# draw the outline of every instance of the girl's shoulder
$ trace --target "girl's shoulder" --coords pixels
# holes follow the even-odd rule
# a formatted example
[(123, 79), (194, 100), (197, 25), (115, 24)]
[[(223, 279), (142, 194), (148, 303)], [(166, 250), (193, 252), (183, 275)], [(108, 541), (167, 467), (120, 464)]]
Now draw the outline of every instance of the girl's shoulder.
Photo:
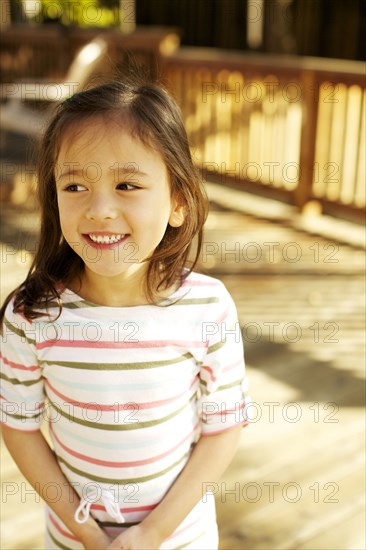
[(214, 277), (196, 272), (192, 272), (187, 276), (179, 290), (178, 295), (173, 303), (172, 314), (178, 319), (185, 317), (189, 318), (193, 324), (196, 322), (227, 322), (231, 321), (236, 322), (237, 318), (237, 311), (235, 303), (231, 295), (222, 281)]
[(184, 280), (184, 284), (191, 287), (198, 286), (202, 287), (219, 288), (224, 286), (222, 282), (218, 279), (209, 275), (193, 271), (188, 274)]
[(182, 296), (186, 296), (192, 298), (196, 297), (202, 299), (206, 298), (212, 302), (232, 301), (231, 295), (222, 281), (214, 277), (204, 274), (196, 272), (191, 272), (185, 279), (179, 291)]

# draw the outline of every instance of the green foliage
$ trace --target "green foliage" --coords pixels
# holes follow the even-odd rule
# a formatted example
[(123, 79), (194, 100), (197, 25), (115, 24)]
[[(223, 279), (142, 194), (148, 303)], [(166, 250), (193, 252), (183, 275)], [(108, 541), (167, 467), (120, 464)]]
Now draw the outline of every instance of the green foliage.
[(58, 22), (66, 26), (95, 27), (119, 26), (119, 0), (40, 0), (41, 10), (37, 18), (39, 22)]

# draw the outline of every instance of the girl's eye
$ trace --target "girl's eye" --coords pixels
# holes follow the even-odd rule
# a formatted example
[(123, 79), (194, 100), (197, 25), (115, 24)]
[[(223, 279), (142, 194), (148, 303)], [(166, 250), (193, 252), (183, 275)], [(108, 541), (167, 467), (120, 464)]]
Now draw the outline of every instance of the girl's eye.
[(78, 192), (85, 191), (86, 189), (86, 187), (80, 184), (69, 184), (65, 189), (65, 191), (74, 192)]
[(120, 183), (117, 185), (117, 189), (126, 191), (130, 191), (138, 189), (140, 189), (135, 185), (131, 183), (125, 182), (124, 183)]

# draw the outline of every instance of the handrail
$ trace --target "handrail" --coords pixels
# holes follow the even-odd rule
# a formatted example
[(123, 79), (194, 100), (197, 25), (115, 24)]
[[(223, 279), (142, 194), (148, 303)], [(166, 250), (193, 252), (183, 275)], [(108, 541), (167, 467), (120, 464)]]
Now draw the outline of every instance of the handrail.
[[(187, 127), (197, 161), (205, 176), (296, 205), (301, 211), (310, 200), (316, 200), (325, 212), (357, 221), (364, 220), (365, 192), (364, 173), (365, 127), (362, 121), (365, 116), (365, 66), (364, 62), (290, 56), (268, 55), (203, 48), (182, 47), (164, 61), (164, 72), (167, 83), (181, 104)], [(212, 171), (207, 175), (207, 164)]]
[(331, 59), (307, 56), (281, 55), (275, 54), (271, 55), (254, 52), (245, 52), (233, 50), (226, 50), (215, 48), (204, 48), (184, 46), (175, 51), (171, 61), (176, 60), (183, 64), (189, 64), (195, 66), (216, 66), (220, 63), (228, 69), (242, 68), (243, 64), (250, 68), (275, 68), (280, 71), (287, 72), (309, 71), (320, 72), (330, 77), (332, 75), (354, 76), (359, 77), (365, 81), (366, 75), (366, 66), (364, 62), (355, 60)]

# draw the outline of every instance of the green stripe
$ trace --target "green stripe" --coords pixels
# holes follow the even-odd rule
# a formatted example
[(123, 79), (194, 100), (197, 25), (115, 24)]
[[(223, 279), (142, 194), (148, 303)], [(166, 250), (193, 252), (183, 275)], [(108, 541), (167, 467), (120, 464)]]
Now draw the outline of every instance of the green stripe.
[(231, 383), (224, 385), (218, 387), (217, 390), (218, 391), (224, 390), (228, 389), (237, 385), (240, 385), (242, 383), (243, 379), (241, 378)]
[(217, 297), (209, 297), (205, 298), (200, 298), (182, 299), (176, 302), (174, 302), (174, 305), (185, 305), (204, 304), (215, 303), (219, 302), (219, 298)]
[(41, 415), (43, 411), (42, 410), (38, 413), (31, 415), (28, 416), (24, 415), (15, 414), (9, 413), (4, 410), (3, 412), (8, 416), (18, 419), (23, 419), (27, 420), (32, 418), (36, 418), (40, 416)]
[(72, 550), (71, 548), (64, 545), (55, 538), (50, 531), (48, 527), (47, 529), (47, 532), (50, 537), (55, 544), (60, 548), (63, 550)]
[[(95, 520), (97, 524), (103, 528), (107, 527), (116, 528), (121, 528), (119, 529), (128, 528), (137, 525), (142, 522), (130, 523), (123, 523), (119, 524), (111, 522), (106, 522)], [(182, 545), (178, 547), (174, 547), (174, 550), (182, 550), (197, 540), (204, 535), (206, 531), (202, 531), (198, 536), (191, 540), (186, 542)], [(55, 538), (47, 527), (47, 532), (53, 542), (63, 550), (71, 550), (70, 548), (64, 545)]]
[(153, 368), (162, 367), (174, 364), (188, 360), (193, 357), (192, 353), (188, 352), (173, 359), (147, 362), (119, 363), (103, 363), (93, 364), (81, 362), (61, 361), (40, 361), (40, 365), (49, 365), (53, 366), (55, 365), (68, 368), (92, 370), (108, 370), (112, 371), (119, 370), (133, 370)]
[(231, 383), (220, 386), (219, 386), (212, 392), (211, 393), (208, 389), (207, 391), (207, 382), (201, 379), (200, 380), (200, 385), (205, 387), (204, 392), (205, 395), (209, 395), (218, 391), (222, 391), (241, 384), (242, 383), (242, 379), (237, 380)]
[[(204, 304), (215, 303), (219, 302), (219, 297), (207, 297), (205, 298), (190, 298), (177, 300), (176, 302), (174, 301), (172, 305), (187, 305)], [(63, 304), (63, 308), (64, 307), (68, 309), (72, 309), (88, 307), (99, 307), (98, 305), (93, 303), (86, 300), (79, 300), (81, 301), (68, 302)], [(50, 305), (56, 306), (59, 305), (55, 302), (51, 302)], [(169, 298), (166, 300), (169, 301)]]
[(206, 356), (207, 355), (216, 351), (225, 345), (226, 341), (227, 340), (221, 340), (214, 344), (213, 345), (208, 347)]
[(27, 337), (24, 331), (18, 328), (8, 321), (9, 320), (4, 319), (4, 322), (5, 326), (15, 334), (26, 340), (29, 344), (33, 344), (34, 345), (36, 344), (36, 340), (31, 338)]
[(127, 523), (129, 522), (120, 523), (104, 521), (95, 520), (101, 527), (124, 528), (132, 527), (133, 526), (138, 525), (142, 522), (134, 522)]
[[(66, 309), (75, 309), (87, 307), (100, 307), (96, 304), (94, 304), (85, 300), (79, 300), (81, 301), (67, 302), (62, 302), (62, 307)], [(50, 301), (48, 302), (40, 305), (39, 309), (43, 309), (58, 308), (59, 306), (58, 302), (56, 301)]]
[(185, 409), (188, 405), (195, 397), (195, 393), (183, 406), (168, 415), (157, 420), (152, 421), (140, 422), (136, 422), (128, 424), (113, 424), (93, 422), (81, 419), (74, 416), (70, 415), (63, 411), (52, 402), (49, 403), (59, 414), (71, 422), (75, 422), (77, 424), (91, 428), (104, 430), (115, 431), (120, 431), (140, 429), (153, 426), (158, 425), (165, 422), (178, 415), (181, 411)]
[[(202, 304), (217, 303), (221, 300), (217, 297), (213, 296), (212, 297), (200, 298), (183, 298), (175, 302), (171, 305), (189, 305)], [(65, 309), (73, 309), (89, 307), (100, 307), (99, 305), (89, 301), (82, 299), (74, 301), (68, 302), (63, 302), (62, 305)], [(45, 309), (54, 307), (58, 309), (59, 305), (56, 300), (53, 300), (40, 305), (38, 309)], [(169, 301), (169, 297), (167, 300)]]
[(0, 373), (0, 378), (5, 380), (14, 385), (18, 385), (29, 386), (36, 384), (40, 381), (42, 380), (42, 376), (35, 380), (21, 381), (15, 378), (10, 378), (3, 373)]
[(60, 304), (59, 304), (55, 301), (48, 301), (50, 302), (46, 302), (40, 303), (37, 307), (37, 308), (39, 311), (52, 309), (53, 308), (58, 308)]
[(188, 451), (178, 460), (174, 463), (163, 470), (159, 472), (145, 476), (140, 477), (136, 478), (120, 479), (112, 478), (105, 478), (93, 475), (84, 471), (78, 469), (71, 465), (65, 460), (61, 456), (56, 455), (58, 462), (65, 465), (68, 469), (77, 474), (88, 479), (101, 483), (110, 484), (119, 484), (124, 485), (134, 483), (140, 483), (156, 479), (162, 476), (168, 472), (173, 469), (178, 465), (189, 455), (190, 451)]

